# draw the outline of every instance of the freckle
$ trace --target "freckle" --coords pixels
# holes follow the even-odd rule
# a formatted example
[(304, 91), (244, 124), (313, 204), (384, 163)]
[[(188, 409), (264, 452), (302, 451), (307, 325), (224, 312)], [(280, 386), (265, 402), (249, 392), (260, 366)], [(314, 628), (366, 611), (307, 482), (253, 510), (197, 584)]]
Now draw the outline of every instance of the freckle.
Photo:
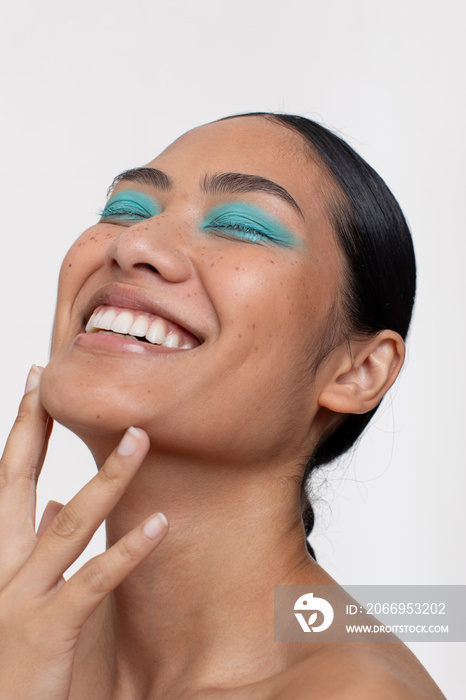
[(238, 338), (241, 338), (243, 336), (240, 334), (238, 334)]
[(270, 260), (271, 265), (272, 264), (275, 264), (275, 261), (274, 260)]
[(100, 418), (100, 414), (97, 414), (96, 417), (97, 420), (101, 419)]
[(256, 352), (259, 350), (259, 346), (256, 345), (254, 348), (254, 352), (255, 350)]
[(253, 323), (252, 327), (254, 330), (256, 326), (255, 323)]

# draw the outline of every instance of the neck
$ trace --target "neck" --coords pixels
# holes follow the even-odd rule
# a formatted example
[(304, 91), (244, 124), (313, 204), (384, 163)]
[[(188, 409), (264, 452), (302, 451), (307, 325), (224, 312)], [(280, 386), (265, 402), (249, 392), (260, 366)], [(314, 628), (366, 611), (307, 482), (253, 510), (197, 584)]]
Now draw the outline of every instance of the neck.
[[(127, 491), (107, 520), (107, 538), (109, 547), (152, 512), (163, 511), (170, 523), (170, 530), (162, 543), (118, 588), (94, 617), (92, 635), (97, 635), (100, 660), (97, 665), (100, 674), (107, 673), (103, 685), (130, 689), (135, 699), (149, 688), (172, 688), (182, 682), (206, 687), (247, 682), (249, 669), (252, 677), (269, 674), (283, 663), (273, 643), (273, 585), (302, 582), (303, 572), (312, 568), (307, 554), (299, 504), (300, 484), (296, 465), (264, 465), (246, 469), (201, 464), (149, 454)], [(95, 646), (90, 653), (96, 659)]]

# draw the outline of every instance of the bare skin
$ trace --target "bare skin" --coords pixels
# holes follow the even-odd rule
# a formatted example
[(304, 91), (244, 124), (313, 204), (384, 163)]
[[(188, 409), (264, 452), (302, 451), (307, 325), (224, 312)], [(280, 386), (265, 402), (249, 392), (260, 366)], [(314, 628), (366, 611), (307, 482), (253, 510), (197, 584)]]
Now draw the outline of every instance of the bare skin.
[[(402, 339), (389, 329), (368, 341), (339, 346), (309, 383), (309, 357), (323, 331), (342, 278), (341, 258), (325, 214), (321, 173), (307, 159), (294, 136), (263, 119), (249, 118), (209, 125), (188, 133), (148, 165), (167, 173), (174, 183), (170, 189), (132, 182), (120, 183), (115, 191), (136, 190), (155, 198), (161, 211), (139, 222), (105, 220), (83, 233), (64, 260), (60, 281), (51, 360), (37, 385), (26, 395), (0, 467), (5, 486), (0, 492), (0, 516), (11, 525), (0, 532), (7, 555), (0, 571), (0, 623), (9, 643), (0, 646), (0, 685), (14, 698), (143, 700), (205, 698), (442, 698), (428, 674), (402, 644), (344, 645), (281, 644), (273, 642), (273, 585), (335, 583), (307, 554), (300, 510), (300, 476), (303, 463), (321, 435), (342, 413), (366, 411), (377, 404), (396, 378), (405, 356)], [(34, 482), (41, 468), (50, 429), (49, 414), (72, 429), (91, 447), (99, 473), (62, 511), (54, 504), (46, 511), (38, 540), (34, 533)], [(155, 298), (158, 312), (190, 331), (200, 342), (192, 349), (163, 351), (108, 336), (88, 338), (82, 329), (97, 304), (141, 309)], [(234, 232), (205, 232), (200, 224), (209, 210), (225, 202), (239, 201), (265, 208), (300, 241), (293, 246), (238, 240)], [(289, 191), (303, 213), (270, 192), (223, 194), (205, 192), (199, 184), (206, 172), (241, 172), (268, 178)], [(109, 550), (64, 583), (61, 577), (105, 517)], [(150, 539), (142, 529), (150, 515), (162, 511), (170, 521), (168, 529), (159, 517), (159, 533)], [(129, 425), (138, 426), (123, 445), (134, 444), (132, 455), (115, 451)]]

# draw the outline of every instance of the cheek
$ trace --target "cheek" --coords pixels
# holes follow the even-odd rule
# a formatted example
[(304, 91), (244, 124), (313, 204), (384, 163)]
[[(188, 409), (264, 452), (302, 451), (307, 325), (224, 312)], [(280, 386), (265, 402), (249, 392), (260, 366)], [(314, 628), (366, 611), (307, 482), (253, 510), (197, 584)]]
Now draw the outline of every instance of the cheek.
[(84, 274), (88, 275), (102, 265), (103, 259), (107, 248), (116, 236), (106, 226), (98, 225), (86, 230), (74, 243), (66, 255), (62, 264), (60, 275), (60, 285), (66, 285), (75, 279), (75, 284), (79, 284), (79, 280)]
[(204, 264), (203, 283), (216, 306), (223, 322), (239, 320), (238, 313), (247, 309), (251, 309), (250, 313), (256, 311), (259, 315), (263, 309), (285, 296), (286, 290), (286, 280), (293, 268), (289, 263), (284, 265), (277, 255), (258, 255), (254, 250), (250, 253), (241, 251), (235, 255), (230, 250), (207, 255)]
[(88, 278), (102, 266), (106, 249), (113, 239), (114, 234), (100, 226), (89, 229), (80, 236), (72, 246), (64, 258), (60, 271), (58, 287), (56, 310), (52, 341), (52, 353), (54, 348), (55, 341), (60, 337), (62, 325), (68, 326), (72, 308), (78, 293)]
[(208, 261), (209, 274), (205, 282), (218, 310), (222, 327), (230, 325), (246, 331), (253, 329), (259, 335), (261, 330), (267, 334), (267, 340), (272, 336), (284, 336), (297, 345), (309, 331), (314, 339), (315, 332), (322, 327), (333, 304), (336, 292), (336, 273), (323, 269), (322, 265), (288, 255), (239, 256), (233, 261), (230, 256), (220, 254)]

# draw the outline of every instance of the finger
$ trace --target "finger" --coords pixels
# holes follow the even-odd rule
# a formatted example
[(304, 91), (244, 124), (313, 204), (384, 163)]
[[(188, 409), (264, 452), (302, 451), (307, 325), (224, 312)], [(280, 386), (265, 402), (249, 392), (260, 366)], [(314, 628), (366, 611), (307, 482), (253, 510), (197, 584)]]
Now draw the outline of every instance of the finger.
[(0, 531), (0, 550), (4, 551), (17, 546), (15, 541), (17, 537), (27, 535), (33, 542), (35, 533), (35, 517), (37, 469), (41, 467), (45, 454), (47, 441), (51, 430), (51, 424), (47, 413), (40, 402), (39, 393), (40, 375), (44, 369), (33, 366), (28, 377), (25, 394), (20, 404), (17, 417), (9, 436), (0, 463), (0, 509), (2, 520)]
[(43, 448), (39, 457), (37, 465), (35, 472), (35, 476), (36, 486), (39, 477), (41, 473), (47, 452), (49, 443), (53, 428), (54, 422), (52, 418), (48, 416), (44, 438)]
[(84, 550), (96, 530), (118, 502), (141, 464), (149, 449), (149, 439), (144, 431), (134, 428), (129, 428), (118, 446), (106, 461), (96, 476), (81, 489), (71, 501), (60, 510), (43, 533), (18, 575), (17, 582), (19, 586), (35, 595), (42, 595), (49, 591), (66, 570)]
[(65, 505), (51, 499), (47, 505), (42, 516), (37, 532), (37, 537), (40, 538), (43, 533), (48, 527), (53, 519), (64, 506)]
[(168, 521), (162, 513), (158, 513), (151, 516), (121, 539), (104, 553), (90, 560), (63, 585), (54, 598), (54, 608), (57, 619), (66, 623), (68, 629), (80, 629), (89, 616), (105, 598), (110, 593), (138, 566), (143, 562), (154, 549), (164, 538), (168, 531)]

